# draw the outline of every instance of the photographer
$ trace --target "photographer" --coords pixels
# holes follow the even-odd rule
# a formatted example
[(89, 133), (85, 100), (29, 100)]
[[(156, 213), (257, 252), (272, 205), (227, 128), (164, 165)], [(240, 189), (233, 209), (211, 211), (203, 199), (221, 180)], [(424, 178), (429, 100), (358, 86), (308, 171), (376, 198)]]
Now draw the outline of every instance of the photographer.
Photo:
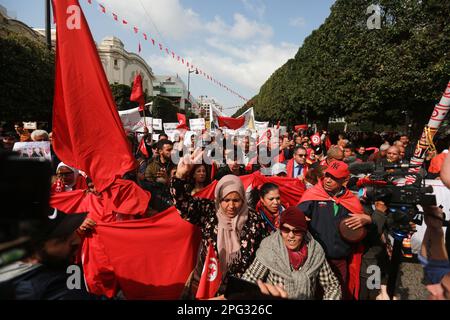
[[(86, 292), (86, 286), (82, 282), (83, 276), (81, 267), (74, 264), (82, 242), (82, 238), (95, 228), (96, 223), (84, 214), (65, 214), (61, 212), (57, 212), (47, 220), (33, 238), (34, 248), (32, 255), (28, 259), (10, 264), (0, 270), (0, 283), (2, 287), (2, 295), (6, 299), (29, 300), (82, 300), (99, 298)], [(79, 286), (71, 290), (68, 286), (70, 273), (66, 270), (72, 265), (77, 267), (80, 271), (78, 279)]]

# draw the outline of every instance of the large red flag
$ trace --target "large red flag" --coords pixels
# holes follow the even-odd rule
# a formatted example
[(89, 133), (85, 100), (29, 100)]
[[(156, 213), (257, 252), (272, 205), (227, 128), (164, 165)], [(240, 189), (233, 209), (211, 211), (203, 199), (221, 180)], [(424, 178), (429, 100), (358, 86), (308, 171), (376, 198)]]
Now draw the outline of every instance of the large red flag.
[(217, 255), (212, 244), (210, 242), (208, 249), (206, 258), (198, 288), (196, 295), (196, 299), (208, 299), (214, 297), (220, 287), (222, 276)]
[(143, 111), (144, 109), (145, 101), (142, 84), (142, 78), (140, 74), (137, 74), (134, 80), (133, 84), (132, 93), (131, 91), (130, 101), (138, 102), (139, 104), (139, 111)]
[(194, 267), (200, 242), (200, 232), (197, 227), (182, 219), (175, 207), (171, 207), (165, 211), (147, 219), (134, 220), (108, 223), (97, 223), (95, 231), (89, 239), (83, 243), (83, 254), (82, 258), (86, 281), (89, 291), (95, 294), (114, 297), (120, 287), (126, 299), (178, 299), (183, 291), (185, 283)]
[(112, 94), (87, 23), (78, 1), (74, 0), (53, 0), (53, 6), (57, 24), (55, 88), (53, 116), (54, 149), (59, 158), (70, 166), (83, 170), (92, 179), (97, 190), (101, 192), (113, 183), (115, 179), (134, 169), (135, 162), (113, 99)]
[(228, 127), (226, 128), (235, 130), (241, 128), (245, 123), (245, 117), (238, 118), (226, 117), (218, 116), (218, 119), (219, 127)]

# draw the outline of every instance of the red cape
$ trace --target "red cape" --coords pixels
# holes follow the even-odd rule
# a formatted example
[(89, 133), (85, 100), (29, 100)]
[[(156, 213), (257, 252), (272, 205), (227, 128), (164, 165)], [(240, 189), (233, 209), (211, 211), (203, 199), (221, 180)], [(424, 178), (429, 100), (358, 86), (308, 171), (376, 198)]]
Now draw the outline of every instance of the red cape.
[[(353, 214), (363, 214), (364, 210), (358, 198), (355, 196), (347, 189), (343, 196), (338, 198), (330, 196), (323, 188), (321, 181), (312, 188), (305, 191), (299, 203), (307, 201), (333, 201), (343, 206)], [(352, 254), (350, 258), (348, 269), (349, 269), (349, 273), (348, 290), (357, 301), (359, 295), (360, 281), (359, 279), (360, 275), (360, 269), (364, 247), (360, 244), (353, 248)]]
[[(286, 167), (288, 176), (290, 178), (294, 178), (293, 169), (294, 171), (294, 159), (290, 159), (287, 163)], [(305, 163), (303, 167), (304, 167), (303, 172), (303, 177), (305, 176), (308, 170), (308, 165)]]

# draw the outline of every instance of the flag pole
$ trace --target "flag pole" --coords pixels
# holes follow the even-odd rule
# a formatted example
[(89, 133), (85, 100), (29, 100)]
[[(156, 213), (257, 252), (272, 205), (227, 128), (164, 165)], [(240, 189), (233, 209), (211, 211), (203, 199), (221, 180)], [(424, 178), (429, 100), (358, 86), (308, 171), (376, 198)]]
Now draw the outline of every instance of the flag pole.
[[(434, 137), (450, 109), (450, 82), (449, 82), (443, 95), (439, 103), (435, 105), (435, 107), (428, 123), (425, 127), (423, 131), (422, 135), (417, 144), (415, 150), (414, 154), (410, 162), (411, 165), (416, 165), (419, 167), (410, 168), (408, 173), (417, 174), (424, 161), (426, 154), (432, 143)], [(416, 180), (414, 176), (407, 176), (405, 184), (413, 184)]]

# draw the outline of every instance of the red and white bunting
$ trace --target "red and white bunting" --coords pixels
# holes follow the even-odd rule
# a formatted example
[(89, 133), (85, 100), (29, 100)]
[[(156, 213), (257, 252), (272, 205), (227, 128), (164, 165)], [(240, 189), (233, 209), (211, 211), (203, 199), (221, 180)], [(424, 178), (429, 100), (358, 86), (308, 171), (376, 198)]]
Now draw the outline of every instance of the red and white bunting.
[[(196, 69), (196, 73), (202, 75), (209, 80), (222, 88), (226, 89), (229, 92), (235, 95), (242, 100), (247, 101), (243, 96), (232, 90), (225, 85), (208, 74), (206, 74), (203, 70), (194, 67), (193, 63), (186, 60), (186, 64), (187, 68), (192, 70)], [(159, 42), (158, 45), (162, 52), (164, 47), (167, 55), (171, 54), (173, 59), (176, 57), (176, 61), (181, 62), (184, 66), (185, 60), (182, 56), (176, 55), (174, 51), (169, 51), (169, 49)], [(144, 40), (150, 39), (153, 45), (155, 46), (155, 39), (148, 37), (147, 33), (142, 33)], [(104, 4), (99, 4), (99, 7), (102, 13), (106, 13), (107, 9)], [(113, 12), (111, 15), (114, 21), (119, 21), (119, 15)], [(133, 27), (134, 34), (138, 34), (140, 29), (136, 26)], [(122, 18), (121, 20), (123, 25), (128, 25), (128, 21)], [(139, 54), (142, 50), (141, 43), (139, 41), (138, 48)], [(87, 0), (88, 3), (92, 5), (92, 0)]]

